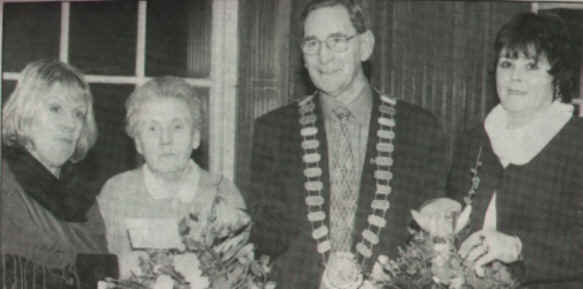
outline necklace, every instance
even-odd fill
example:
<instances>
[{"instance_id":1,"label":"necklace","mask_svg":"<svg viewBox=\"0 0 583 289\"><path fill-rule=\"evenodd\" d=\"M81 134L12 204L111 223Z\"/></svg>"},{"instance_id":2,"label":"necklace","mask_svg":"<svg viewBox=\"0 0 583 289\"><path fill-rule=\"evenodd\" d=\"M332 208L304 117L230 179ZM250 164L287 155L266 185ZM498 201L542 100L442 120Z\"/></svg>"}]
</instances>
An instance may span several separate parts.
<instances>
[{"instance_id":1,"label":"necklace","mask_svg":"<svg viewBox=\"0 0 583 289\"><path fill-rule=\"evenodd\" d=\"M472 168L470 168L470 172L472 176L471 181L471 185L469 190L467 196L464 197L464 201L465 205L471 206L472 204L472 200L474 196L477 192L480 183L479 170L482 164L481 159L482 150L482 146L480 146L477 154L476 161L476 162Z\"/></svg>"},{"instance_id":2,"label":"necklace","mask_svg":"<svg viewBox=\"0 0 583 289\"><path fill-rule=\"evenodd\" d=\"M393 177L391 169L393 165L393 159L395 131L396 100L381 94L381 103L379 107L380 115L378 119L379 128L376 135L377 139L374 177L376 182L376 192L370 207L372 211L367 220L368 224L361 234L361 240L355 245L360 261L360 268L364 268L368 259L372 256L374 247L380 240L379 236L386 223L385 217L390 205L388 197L392 189L390 183ZM325 198L321 195L324 188L322 180L322 170L320 165L321 157L320 143L318 139L317 116L315 112L314 94L299 102L299 121L301 126L300 133L302 138L303 160L305 166L304 175L306 177L305 186L306 195L305 200L308 211L307 217L312 227L312 236L317 244L317 250L326 265L330 254L331 246L328 227L326 225L326 213L324 209Z\"/></svg>"}]
</instances>

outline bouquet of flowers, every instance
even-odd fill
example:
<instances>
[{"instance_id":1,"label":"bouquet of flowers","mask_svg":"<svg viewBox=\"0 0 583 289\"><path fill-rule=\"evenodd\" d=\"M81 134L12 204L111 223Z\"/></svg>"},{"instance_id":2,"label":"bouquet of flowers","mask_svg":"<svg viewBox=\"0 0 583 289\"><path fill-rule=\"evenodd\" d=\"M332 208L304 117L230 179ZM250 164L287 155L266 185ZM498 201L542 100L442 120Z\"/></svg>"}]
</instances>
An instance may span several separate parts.
<instances>
[{"instance_id":1,"label":"bouquet of flowers","mask_svg":"<svg viewBox=\"0 0 583 289\"><path fill-rule=\"evenodd\" d=\"M460 243L459 237L462 230L468 223L471 210L471 206L466 206L462 212L462 205L455 201L444 197L432 201L419 211L413 210L411 215L422 230L412 230L412 240L407 246L399 248L399 253L396 258L390 259L382 254L376 262L368 279L362 288L420 289L479 289L483 288L496 289L506 289L515 288L519 285L510 274L505 264L495 261L485 267L483 271L478 275L470 264L466 264L458 252L456 244Z\"/></svg>"},{"instance_id":2,"label":"bouquet of flowers","mask_svg":"<svg viewBox=\"0 0 583 289\"><path fill-rule=\"evenodd\" d=\"M137 264L124 265L133 269L130 278L119 280L109 279L101 282L97 287L111 289L225 289L229 288L240 289L270 289L275 288L275 283L268 281L270 269L269 259L266 255L256 260L254 245L248 242L251 225L251 221L248 215L242 210L233 208L227 204L223 198L217 197L209 208L200 213L192 213L182 219L179 224L179 232L183 245L180 249L150 249L138 252Z\"/></svg>"}]
</instances>

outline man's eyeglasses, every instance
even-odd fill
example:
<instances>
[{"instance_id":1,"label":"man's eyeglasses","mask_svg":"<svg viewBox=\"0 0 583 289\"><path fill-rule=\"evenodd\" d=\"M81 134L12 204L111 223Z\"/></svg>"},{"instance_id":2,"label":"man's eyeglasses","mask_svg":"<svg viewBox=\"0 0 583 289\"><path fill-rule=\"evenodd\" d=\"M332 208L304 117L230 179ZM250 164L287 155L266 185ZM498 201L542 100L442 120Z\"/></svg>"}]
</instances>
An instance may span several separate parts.
<instances>
[{"instance_id":1,"label":"man's eyeglasses","mask_svg":"<svg viewBox=\"0 0 583 289\"><path fill-rule=\"evenodd\" d=\"M310 55L317 54L321 47L321 43L324 42L329 49L335 52L344 52L348 50L349 46L349 41L358 35L358 33L351 36L341 35L331 35L324 41L314 38L307 38L302 41L301 46L303 53Z\"/></svg>"}]
</instances>

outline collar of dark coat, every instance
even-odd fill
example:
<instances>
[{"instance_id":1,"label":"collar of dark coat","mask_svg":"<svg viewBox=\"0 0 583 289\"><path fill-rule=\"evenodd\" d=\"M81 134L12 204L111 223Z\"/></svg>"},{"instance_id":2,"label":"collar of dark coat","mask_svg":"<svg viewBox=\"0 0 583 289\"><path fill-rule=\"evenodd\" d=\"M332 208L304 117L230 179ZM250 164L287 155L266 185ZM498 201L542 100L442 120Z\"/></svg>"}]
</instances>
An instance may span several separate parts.
<instances>
[{"instance_id":1,"label":"collar of dark coat","mask_svg":"<svg viewBox=\"0 0 583 289\"><path fill-rule=\"evenodd\" d=\"M11 147L5 146L4 156L7 164L15 179L27 195L33 199L50 212L57 218L69 222L85 222L87 212L95 202L95 195L90 193L90 190L87 190L83 180L79 178L75 171L75 166L69 163L62 167L60 180L53 175L37 160L25 149L18 147Z\"/></svg>"}]
</instances>

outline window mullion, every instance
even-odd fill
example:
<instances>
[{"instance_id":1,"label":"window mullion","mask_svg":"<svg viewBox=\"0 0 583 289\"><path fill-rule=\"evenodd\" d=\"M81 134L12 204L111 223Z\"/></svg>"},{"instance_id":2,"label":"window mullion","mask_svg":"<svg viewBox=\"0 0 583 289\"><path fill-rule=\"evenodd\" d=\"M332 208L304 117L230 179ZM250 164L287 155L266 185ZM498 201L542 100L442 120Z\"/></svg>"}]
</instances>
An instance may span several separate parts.
<instances>
[{"instance_id":1,"label":"window mullion","mask_svg":"<svg viewBox=\"0 0 583 289\"><path fill-rule=\"evenodd\" d=\"M238 35L237 31L238 15L238 0L214 0L212 8L211 59L211 79L213 83L210 90L209 103L209 166L212 171L220 172L228 178L234 179L235 156L236 119L238 68Z\"/></svg>"},{"instance_id":2,"label":"window mullion","mask_svg":"<svg viewBox=\"0 0 583 289\"><path fill-rule=\"evenodd\" d=\"M60 61L68 63L69 57L69 40L70 32L69 34L70 28L70 2L61 2L61 19L60 36L59 57Z\"/></svg>"},{"instance_id":3,"label":"window mullion","mask_svg":"<svg viewBox=\"0 0 583 289\"><path fill-rule=\"evenodd\" d=\"M4 20L3 22L4 10L4 2L0 1L0 52L3 51L3 30L4 24L3 26ZM3 94L2 94L4 82L0 78L0 104L3 103ZM0 70L4 71L3 70L3 61L2 56L3 58L3 53L0 53ZM2 141L0 141L0 159L4 159L2 158L2 154L3 148ZM6 280L4 275L3 274L2 279L2 280ZM2 125L0 121L0 123L0 128ZM0 168L0 171L2 171L2 168ZM5 272L5 269L1 271Z\"/></svg>"},{"instance_id":4,"label":"window mullion","mask_svg":"<svg viewBox=\"0 0 583 289\"><path fill-rule=\"evenodd\" d=\"M146 37L147 1L138 1L137 31L136 52L136 56L135 73L139 83L140 84L144 82L145 72L145 65L146 43Z\"/></svg>"}]
</instances>

